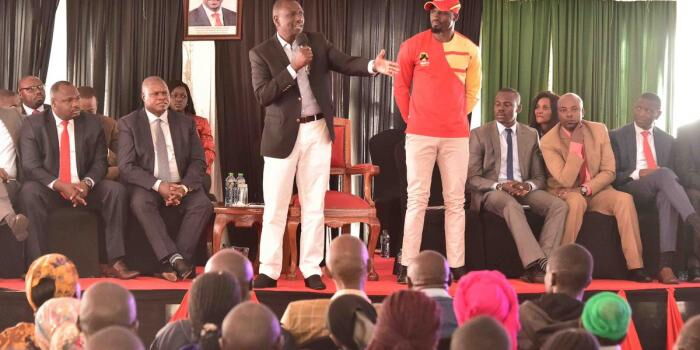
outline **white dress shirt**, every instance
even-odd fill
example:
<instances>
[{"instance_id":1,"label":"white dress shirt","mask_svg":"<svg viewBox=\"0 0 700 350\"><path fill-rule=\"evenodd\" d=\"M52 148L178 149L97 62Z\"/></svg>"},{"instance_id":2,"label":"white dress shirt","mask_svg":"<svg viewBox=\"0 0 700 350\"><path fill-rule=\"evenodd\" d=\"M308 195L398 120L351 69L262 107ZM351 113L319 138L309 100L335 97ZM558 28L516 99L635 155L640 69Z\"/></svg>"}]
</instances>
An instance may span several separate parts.
<instances>
[{"instance_id":1,"label":"white dress shirt","mask_svg":"<svg viewBox=\"0 0 700 350\"><path fill-rule=\"evenodd\" d=\"M176 161L173 144L168 121L168 112L167 110L159 117L162 121L161 126L162 131L165 138L166 148L168 155L168 160L171 178L171 182L176 183L181 180ZM152 139L154 152L154 171L153 175L157 178L159 178L160 169L158 169L158 154L155 152L156 148L155 139L156 141L156 132L158 125L157 121L158 117L146 109L146 113L148 117ZM161 180L157 180L153 186L152 189L157 192L158 188L161 183Z\"/></svg>"},{"instance_id":2,"label":"white dress shirt","mask_svg":"<svg viewBox=\"0 0 700 350\"><path fill-rule=\"evenodd\" d=\"M221 23L225 26L227 25L224 21L223 11L221 11L222 7L219 8L218 11L213 11L206 6L202 5L203 8L211 25L212 26L216 26L216 21L212 15L218 12Z\"/></svg>"},{"instance_id":3,"label":"white dress shirt","mask_svg":"<svg viewBox=\"0 0 700 350\"><path fill-rule=\"evenodd\" d=\"M648 168L648 164L644 154L644 137L641 132L646 131L641 128L634 123L636 142L636 167L630 176L633 180L639 180L640 176L640 170ZM654 139L654 129L653 125L648 131L649 132L648 139L651 150L658 167L658 159L656 153Z\"/></svg>"},{"instance_id":4,"label":"white dress shirt","mask_svg":"<svg viewBox=\"0 0 700 350\"><path fill-rule=\"evenodd\" d=\"M496 121L497 129L499 134L501 159L500 160L500 170L497 183L493 185L494 190L497 185L508 181L507 174L507 156L508 148L506 126ZM520 167L518 150L517 133L518 123L516 122L510 129L512 130L511 135L512 141L513 163L513 181L522 182L522 175ZM538 187L531 181L527 181L526 183L530 184L532 192Z\"/></svg>"},{"instance_id":5,"label":"white dress shirt","mask_svg":"<svg viewBox=\"0 0 700 350\"><path fill-rule=\"evenodd\" d=\"M24 104L22 104L22 108L24 109L25 113L27 116L32 115L35 110L27 106ZM36 111L40 112L44 112L44 105L42 104L36 110Z\"/></svg>"},{"instance_id":6,"label":"white dress shirt","mask_svg":"<svg viewBox=\"0 0 700 350\"><path fill-rule=\"evenodd\" d=\"M9 132L4 123L0 120L0 167L6 171L10 179L15 179L17 175L16 158L16 148L13 140Z\"/></svg>"},{"instance_id":7,"label":"white dress shirt","mask_svg":"<svg viewBox=\"0 0 700 350\"><path fill-rule=\"evenodd\" d=\"M75 124L73 119L70 119L67 126L68 131L70 148L70 159L71 167L70 171L71 175L71 183L76 183L80 182L77 167L75 141L75 137L74 126ZM63 120L58 117L54 112L53 115L56 124L57 134L59 149L59 160L60 158L61 136L63 132L64 128L63 124ZM58 178L49 184L48 187L52 189L54 184ZM60 171L60 164L59 166L59 173Z\"/></svg>"}]
</instances>

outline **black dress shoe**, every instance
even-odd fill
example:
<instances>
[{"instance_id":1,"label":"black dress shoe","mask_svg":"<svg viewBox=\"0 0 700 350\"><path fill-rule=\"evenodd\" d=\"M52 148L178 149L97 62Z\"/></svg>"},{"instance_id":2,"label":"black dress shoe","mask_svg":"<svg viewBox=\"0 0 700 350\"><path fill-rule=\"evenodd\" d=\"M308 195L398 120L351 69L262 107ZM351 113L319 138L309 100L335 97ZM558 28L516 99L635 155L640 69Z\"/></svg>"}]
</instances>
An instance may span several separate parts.
<instances>
[{"instance_id":1,"label":"black dress shoe","mask_svg":"<svg viewBox=\"0 0 700 350\"><path fill-rule=\"evenodd\" d=\"M195 276L194 266L188 262L184 259L178 259L173 262L172 266L177 274L179 279L184 280L190 278L194 278Z\"/></svg>"},{"instance_id":2,"label":"black dress shoe","mask_svg":"<svg viewBox=\"0 0 700 350\"><path fill-rule=\"evenodd\" d=\"M270 277L264 274L258 274L254 280L253 283L253 287L254 289L275 288L277 287L277 280L273 279Z\"/></svg>"},{"instance_id":3,"label":"black dress shoe","mask_svg":"<svg viewBox=\"0 0 700 350\"><path fill-rule=\"evenodd\" d=\"M539 263L537 263L527 269L524 274L520 278L521 280L528 283L540 283L538 284L544 283L545 272L542 269Z\"/></svg>"},{"instance_id":4,"label":"black dress shoe","mask_svg":"<svg viewBox=\"0 0 700 350\"><path fill-rule=\"evenodd\" d=\"M407 266L401 265L400 265L399 272L397 278L397 282L400 284L407 284Z\"/></svg>"},{"instance_id":5,"label":"black dress shoe","mask_svg":"<svg viewBox=\"0 0 700 350\"><path fill-rule=\"evenodd\" d=\"M305 286L308 288L315 290L322 290L326 289L326 286L319 275L312 275L304 279Z\"/></svg>"},{"instance_id":6,"label":"black dress shoe","mask_svg":"<svg viewBox=\"0 0 700 350\"><path fill-rule=\"evenodd\" d=\"M450 268L452 275L452 277L454 282L458 282L459 281L461 277L468 273L466 266L462 266L460 267L454 268Z\"/></svg>"},{"instance_id":7,"label":"black dress shoe","mask_svg":"<svg viewBox=\"0 0 700 350\"><path fill-rule=\"evenodd\" d=\"M689 268L688 275L688 282L696 283L700 283L700 267L696 267L694 268Z\"/></svg>"},{"instance_id":8,"label":"black dress shoe","mask_svg":"<svg viewBox=\"0 0 700 350\"><path fill-rule=\"evenodd\" d=\"M629 279L636 282L643 283L649 283L653 281L643 268L641 268L637 269L629 270Z\"/></svg>"}]
</instances>

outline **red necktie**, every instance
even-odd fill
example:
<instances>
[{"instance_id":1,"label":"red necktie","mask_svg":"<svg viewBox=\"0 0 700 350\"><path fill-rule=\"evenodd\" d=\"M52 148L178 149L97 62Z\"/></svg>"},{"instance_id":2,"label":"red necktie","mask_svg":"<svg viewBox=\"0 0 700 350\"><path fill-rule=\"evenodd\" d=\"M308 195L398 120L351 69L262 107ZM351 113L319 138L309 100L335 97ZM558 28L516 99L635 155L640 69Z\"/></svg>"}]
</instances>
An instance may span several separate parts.
<instances>
[{"instance_id":1,"label":"red necktie","mask_svg":"<svg viewBox=\"0 0 700 350\"><path fill-rule=\"evenodd\" d=\"M60 149L60 157L59 176L59 180L66 183L71 183L71 170L70 147L70 140L68 131L68 127L69 121L65 120L61 122L63 129L61 134Z\"/></svg>"},{"instance_id":2,"label":"red necktie","mask_svg":"<svg viewBox=\"0 0 700 350\"><path fill-rule=\"evenodd\" d=\"M656 169L657 165L649 142L649 138L650 132L648 131L642 131L643 141L643 148L644 156L647 162L647 168L650 169Z\"/></svg>"},{"instance_id":3,"label":"red necktie","mask_svg":"<svg viewBox=\"0 0 700 350\"><path fill-rule=\"evenodd\" d=\"M221 20L220 15L219 13L213 13L212 16L215 20L215 26L223 26L223 24Z\"/></svg>"}]
</instances>

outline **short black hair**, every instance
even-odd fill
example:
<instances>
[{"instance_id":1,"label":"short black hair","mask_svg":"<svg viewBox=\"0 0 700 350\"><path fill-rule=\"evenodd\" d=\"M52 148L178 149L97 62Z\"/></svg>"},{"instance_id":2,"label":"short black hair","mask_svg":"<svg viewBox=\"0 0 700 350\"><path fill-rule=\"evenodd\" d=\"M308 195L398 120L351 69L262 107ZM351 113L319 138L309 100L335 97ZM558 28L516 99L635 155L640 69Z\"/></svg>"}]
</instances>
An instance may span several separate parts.
<instances>
[{"instance_id":1,"label":"short black hair","mask_svg":"<svg viewBox=\"0 0 700 350\"><path fill-rule=\"evenodd\" d=\"M502 87L497 91L497 95L499 93L505 92L503 93L512 93L516 95L517 96L518 104L520 104L521 98L521 97L520 93L516 90L512 88L508 87Z\"/></svg>"},{"instance_id":2,"label":"short black hair","mask_svg":"<svg viewBox=\"0 0 700 350\"><path fill-rule=\"evenodd\" d=\"M660 106L661 106L661 101L660 97L656 94L651 92L645 92L639 97L642 99L644 99L655 103Z\"/></svg>"},{"instance_id":3,"label":"short black hair","mask_svg":"<svg viewBox=\"0 0 700 350\"><path fill-rule=\"evenodd\" d=\"M67 81L59 81L55 83L54 83L51 88L50 91L51 95L52 95L59 91L59 89L65 86L69 86L71 87L74 85L73 84Z\"/></svg>"},{"instance_id":4,"label":"short black hair","mask_svg":"<svg viewBox=\"0 0 700 350\"><path fill-rule=\"evenodd\" d=\"M577 293L584 290L590 283L592 276L593 264L594 264L592 256L586 248L578 244L568 244L559 247L552 252L548 261L549 267L556 275L556 283L558 287L568 291Z\"/></svg>"},{"instance_id":5,"label":"short black hair","mask_svg":"<svg viewBox=\"0 0 700 350\"><path fill-rule=\"evenodd\" d=\"M81 98L91 98L96 97L96 91L93 87L87 86L82 86L78 88L79 93Z\"/></svg>"}]
</instances>

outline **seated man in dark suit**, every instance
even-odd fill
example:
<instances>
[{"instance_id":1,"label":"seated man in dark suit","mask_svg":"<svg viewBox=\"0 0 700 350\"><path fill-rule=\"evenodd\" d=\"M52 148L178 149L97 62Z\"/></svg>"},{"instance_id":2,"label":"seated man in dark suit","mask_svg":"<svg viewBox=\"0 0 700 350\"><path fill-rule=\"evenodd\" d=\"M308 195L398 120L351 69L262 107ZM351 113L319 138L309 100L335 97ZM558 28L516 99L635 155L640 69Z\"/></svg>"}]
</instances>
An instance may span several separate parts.
<instances>
[{"instance_id":1,"label":"seated man in dark suit","mask_svg":"<svg viewBox=\"0 0 700 350\"><path fill-rule=\"evenodd\" d=\"M188 26L237 26L237 13L222 6L222 0L202 0L202 5L189 12L188 17Z\"/></svg>"},{"instance_id":2,"label":"seated man in dark suit","mask_svg":"<svg viewBox=\"0 0 700 350\"><path fill-rule=\"evenodd\" d=\"M470 138L468 182L473 191L471 206L477 211L484 209L504 218L514 238L523 266L526 270L523 279L529 282L543 283L547 256L560 244L567 212L567 205L560 199L546 192L545 167L538 144L538 134L536 130L518 122L516 118L521 109L519 92L511 89L503 89L496 94L493 110L496 120L474 130ZM538 243L526 219L522 204L528 204L535 213L546 218Z\"/></svg>"},{"instance_id":3,"label":"seated man in dark suit","mask_svg":"<svg viewBox=\"0 0 700 350\"><path fill-rule=\"evenodd\" d=\"M407 284L410 289L421 291L436 302L439 307L441 315L441 323L439 333L440 339L450 338L457 327L457 320L453 308L453 300L448 291L448 287L452 278L447 260L440 254L434 251L427 250L421 252L412 262L407 269Z\"/></svg>"},{"instance_id":4,"label":"seated man in dark suit","mask_svg":"<svg viewBox=\"0 0 700 350\"><path fill-rule=\"evenodd\" d=\"M18 83L18 94L21 101L21 109L20 111L23 116L27 115L38 114L43 112L50 106L44 103L46 97L44 84L38 77L32 76L24 76Z\"/></svg>"},{"instance_id":5,"label":"seated man in dark suit","mask_svg":"<svg viewBox=\"0 0 700 350\"><path fill-rule=\"evenodd\" d=\"M677 139L675 153L675 162L677 173L696 211L700 209L700 121L678 128ZM696 230L694 250L689 260L689 273L688 280L694 282L700 282L700 239Z\"/></svg>"},{"instance_id":6,"label":"seated man in dark suit","mask_svg":"<svg viewBox=\"0 0 700 350\"><path fill-rule=\"evenodd\" d=\"M164 264L162 278L172 281L194 277L195 271L191 262L201 233L213 213L213 206L201 187L206 167L203 149L192 118L168 109L170 102L170 95L167 85L161 78L153 76L145 79L142 84L142 96L145 108L137 110L121 118L118 123L119 135L119 162L120 180L125 183L130 196L130 204L133 213L143 227L156 256ZM164 221L160 214L160 209L165 206L172 207L178 210L182 217L181 225L175 242L170 238Z\"/></svg>"},{"instance_id":7,"label":"seated man in dark suit","mask_svg":"<svg viewBox=\"0 0 700 350\"><path fill-rule=\"evenodd\" d=\"M660 262L659 281L666 284L675 284L679 282L672 269L674 255L676 248L679 214L683 221L692 225L696 233L700 236L700 217L691 204L675 173L671 168L673 160L671 155L674 141L673 137L658 128L654 127L654 123L661 114L661 99L653 93L645 93L639 97L634 106L634 122L610 132L610 137L616 161L616 177L613 184L617 189L632 194L638 209L641 204L654 203L659 213L660 250L661 254Z\"/></svg>"},{"instance_id":8,"label":"seated man in dark suit","mask_svg":"<svg viewBox=\"0 0 700 350\"><path fill-rule=\"evenodd\" d=\"M49 252L47 222L50 211L55 208L84 206L99 212L105 223L105 233L106 249L110 264L102 269L103 275L125 279L136 277L138 272L129 270L122 259L125 254L123 233L126 217L126 190L121 184L103 179L106 172L106 148L100 120L92 115L80 112L78 101L79 97L78 90L67 81L59 81L51 87L51 107L42 113L29 116L24 119L20 135L20 150L24 181L20 194L20 201L23 212L27 214L31 223L27 249L29 262Z\"/></svg>"},{"instance_id":9,"label":"seated man in dark suit","mask_svg":"<svg viewBox=\"0 0 700 350\"><path fill-rule=\"evenodd\" d=\"M97 113L97 101L96 92L94 88L87 86L83 86L78 88L80 95L80 110L97 115L101 120L105 135L105 139L108 150L108 154L107 158L108 162L108 169L105 178L111 180L118 180L118 174L117 156L118 146L118 136L117 121L110 117L103 115Z\"/></svg>"}]
</instances>

